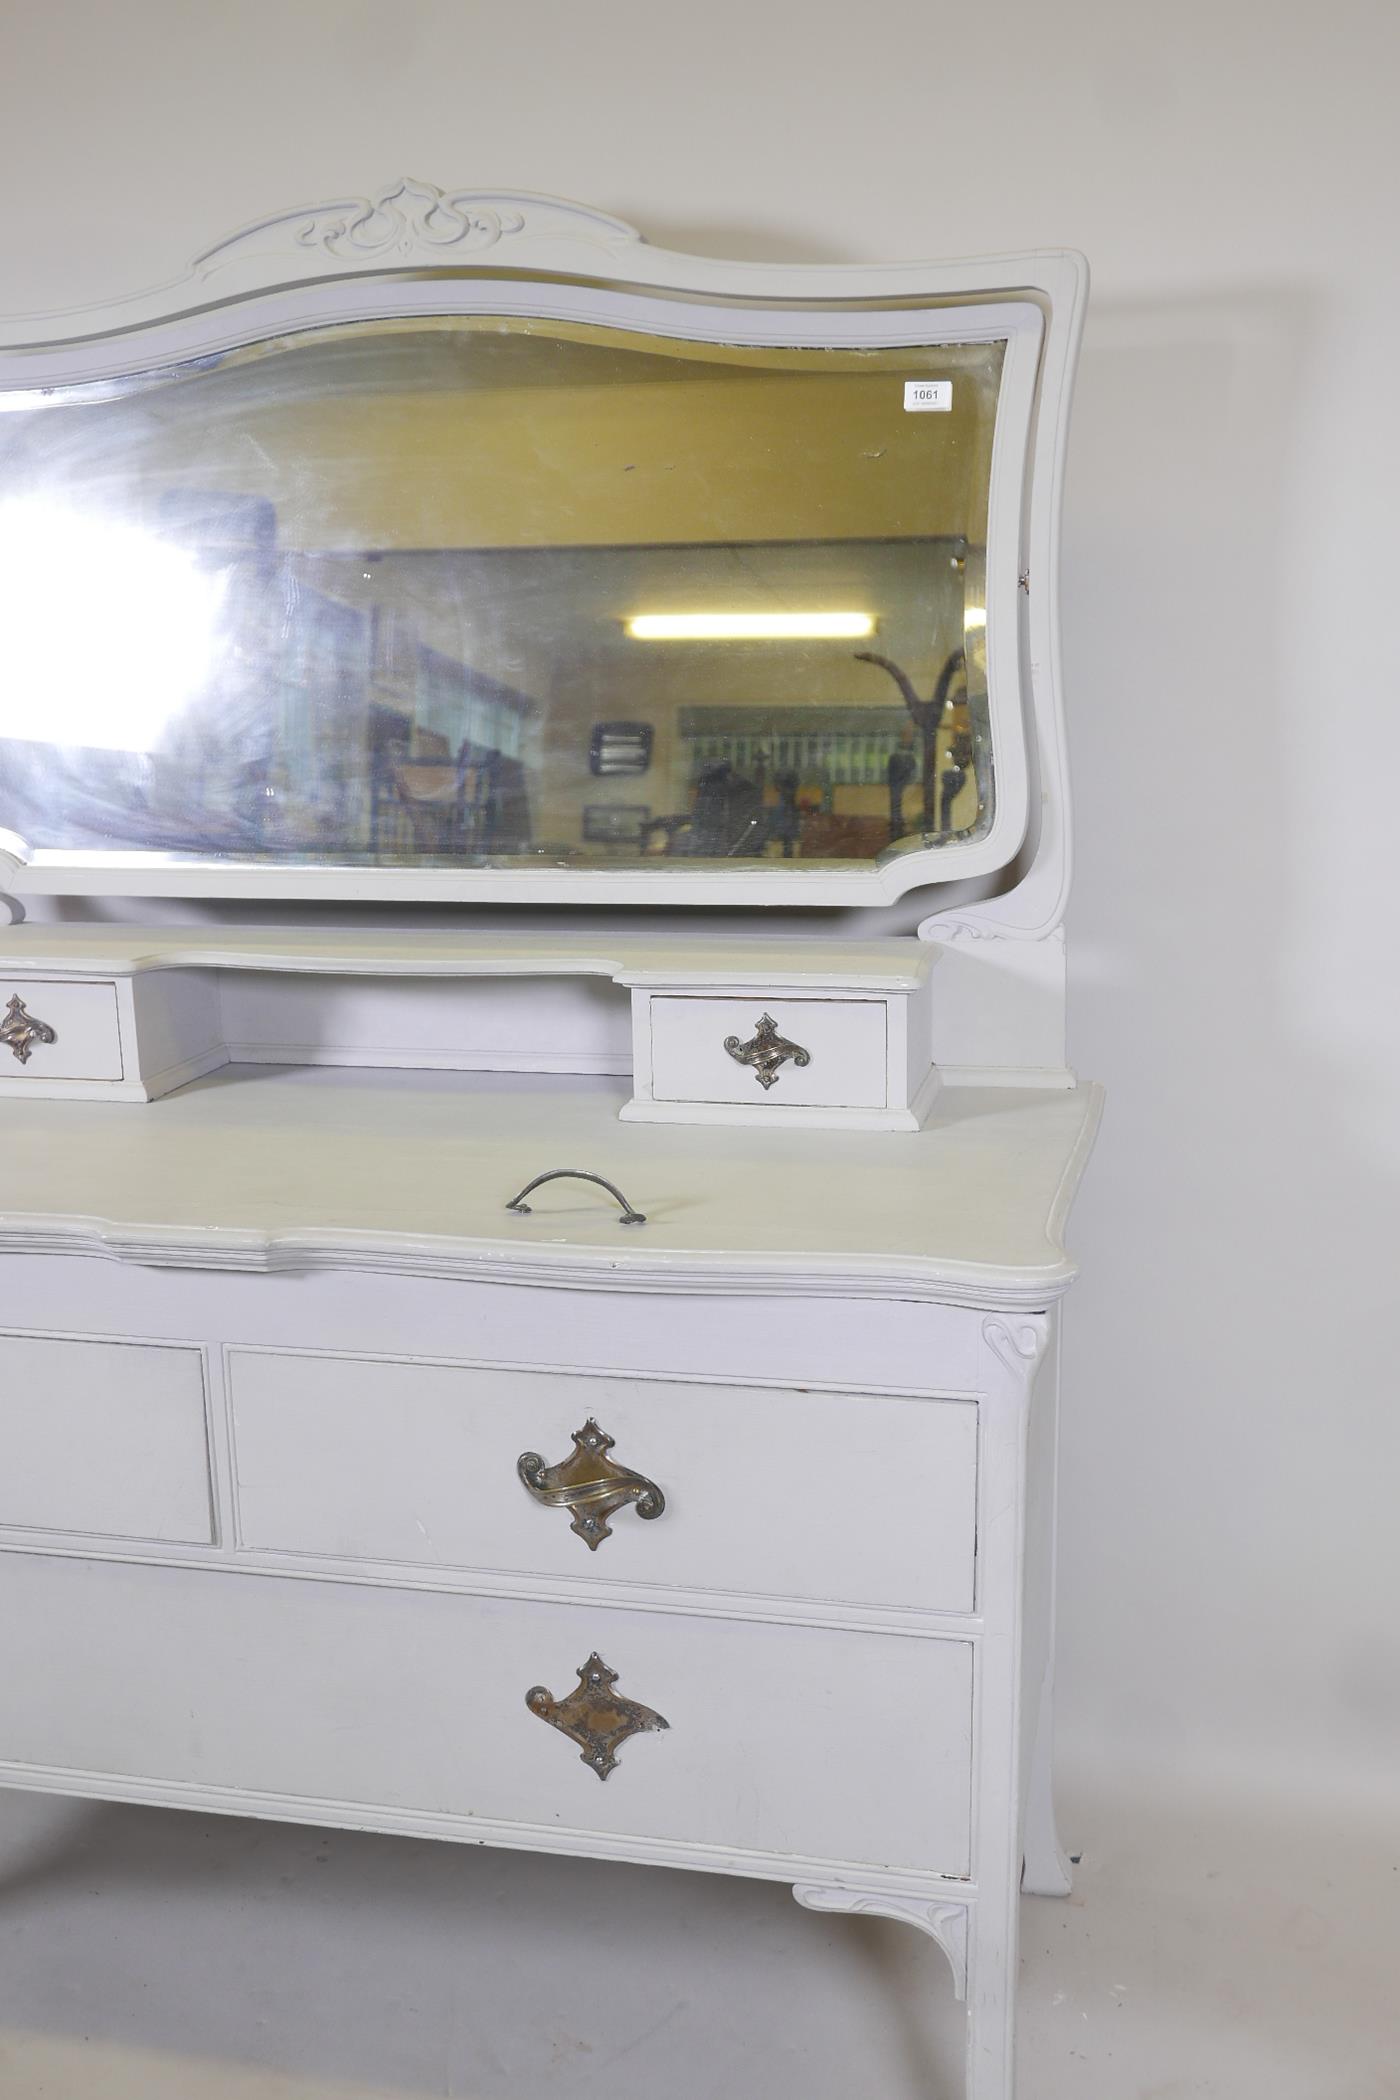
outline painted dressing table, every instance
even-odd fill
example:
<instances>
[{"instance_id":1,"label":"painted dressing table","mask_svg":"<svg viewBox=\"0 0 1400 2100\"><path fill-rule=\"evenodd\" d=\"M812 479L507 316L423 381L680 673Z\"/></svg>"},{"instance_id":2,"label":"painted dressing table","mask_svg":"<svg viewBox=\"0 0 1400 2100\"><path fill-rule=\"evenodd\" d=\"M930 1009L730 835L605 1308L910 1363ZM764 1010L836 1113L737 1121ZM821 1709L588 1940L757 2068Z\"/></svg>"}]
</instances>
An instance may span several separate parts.
<instances>
[{"instance_id":1,"label":"painted dressing table","mask_svg":"<svg viewBox=\"0 0 1400 2100\"><path fill-rule=\"evenodd\" d=\"M1050 1802L1057 1306L1074 1273L1062 1234L1099 1103L1064 1067L1062 931L1069 839L1054 600L1059 481L1086 273L1068 254L886 268L732 265L656 251L611 217L553 201L397 183L372 197L275 215L205 253L182 280L118 307L10 325L0 369L0 1325L0 1784L774 1878L811 1909L893 1915L936 1940L968 2009L968 2100L1011 2100L1018 1893L1068 1887Z\"/></svg>"}]
</instances>

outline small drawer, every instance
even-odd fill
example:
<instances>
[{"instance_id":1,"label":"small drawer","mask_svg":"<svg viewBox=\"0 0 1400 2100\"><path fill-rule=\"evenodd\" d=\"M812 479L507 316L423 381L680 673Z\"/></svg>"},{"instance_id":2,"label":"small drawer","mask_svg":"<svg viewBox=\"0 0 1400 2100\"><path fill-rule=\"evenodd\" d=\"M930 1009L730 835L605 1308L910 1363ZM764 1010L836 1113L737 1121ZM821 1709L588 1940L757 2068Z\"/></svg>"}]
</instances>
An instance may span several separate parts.
<instances>
[{"instance_id":1,"label":"small drawer","mask_svg":"<svg viewBox=\"0 0 1400 2100\"><path fill-rule=\"evenodd\" d=\"M788 1877L794 1860L855 1862L962 1878L971 1870L972 1641L926 1638L396 1588L15 1554L0 1554L0 1661L7 1764L123 1777L129 1792L166 1784L255 1794L352 1824L430 1815L445 1835L567 1834L630 1838L651 1857L689 1847L689 1864L715 1864L736 1853ZM613 1737L617 1762L602 1784L579 1745L526 1699L569 1701L594 1654L616 1675L616 1696L648 1708L664 1725Z\"/></svg>"},{"instance_id":2,"label":"small drawer","mask_svg":"<svg viewBox=\"0 0 1400 2100\"><path fill-rule=\"evenodd\" d=\"M206 1545L213 1537L202 1352L191 1346L81 1340L0 1333L0 1525L32 1531L52 1531Z\"/></svg>"},{"instance_id":3,"label":"small drawer","mask_svg":"<svg viewBox=\"0 0 1400 2100\"><path fill-rule=\"evenodd\" d=\"M880 999L734 998L654 995L650 1000L651 1096L657 1101L780 1107L882 1110L888 1103L888 1007Z\"/></svg>"},{"instance_id":4,"label":"small drawer","mask_svg":"<svg viewBox=\"0 0 1400 2100\"><path fill-rule=\"evenodd\" d=\"M0 1081L47 1080L118 1081L124 1076L115 983L0 978Z\"/></svg>"},{"instance_id":5,"label":"small drawer","mask_svg":"<svg viewBox=\"0 0 1400 2100\"><path fill-rule=\"evenodd\" d=\"M626 1583L710 1592L961 1613L973 1608L978 1409L975 1400L865 1395L236 1349L228 1351L241 1546L245 1549L546 1576L553 1581ZM613 1442L606 1461L659 1490L665 1506L658 1518L637 1515L637 1487L604 1515L608 1536L572 1527L600 1506L579 1495L542 1502L521 1479L520 1459L532 1452L551 1470L575 1458L574 1436L592 1422ZM600 1468L581 1452L584 1483Z\"/></svg>"}]
</instances>

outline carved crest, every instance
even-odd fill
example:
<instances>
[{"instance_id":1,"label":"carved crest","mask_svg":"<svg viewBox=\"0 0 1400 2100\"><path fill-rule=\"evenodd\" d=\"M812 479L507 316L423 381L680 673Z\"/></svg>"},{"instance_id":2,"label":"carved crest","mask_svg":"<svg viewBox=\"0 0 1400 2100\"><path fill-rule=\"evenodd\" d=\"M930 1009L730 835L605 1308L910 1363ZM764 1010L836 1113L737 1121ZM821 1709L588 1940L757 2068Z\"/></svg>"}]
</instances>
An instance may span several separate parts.
<instances>
[{"instance_id":1,"label":"carved crest","mask_svg":"<svg viewBox=\"0 0 1400 2100\"><path fill-rule=\"evenodd\" d=\"M332 206L311 214L295 231L297 246L322 248L331 255L348 259L410 258L419 250L478 249L492 246L506 234L520 231L525 221L519 211L505 212L469 203L423 182L404 177L371 197L347 207Z\"/></svg>"},{"instance_id":2,"label":"carved crest","mask_svg":"<svg viewBox=\"0 0 1400 2100\"><path fill-rule=\"evenodd\" d=\"M415 178L401 177L366 196L342 199L272 215L208 249L195 260L194 270L202 274L240 263L251 254L282 248L354 267L449 264L490 249L511 236L547 230L609 245L640 241L637 230L607 215L557 200L462 189L449 192Z\"/></svg>"}]
</instances>

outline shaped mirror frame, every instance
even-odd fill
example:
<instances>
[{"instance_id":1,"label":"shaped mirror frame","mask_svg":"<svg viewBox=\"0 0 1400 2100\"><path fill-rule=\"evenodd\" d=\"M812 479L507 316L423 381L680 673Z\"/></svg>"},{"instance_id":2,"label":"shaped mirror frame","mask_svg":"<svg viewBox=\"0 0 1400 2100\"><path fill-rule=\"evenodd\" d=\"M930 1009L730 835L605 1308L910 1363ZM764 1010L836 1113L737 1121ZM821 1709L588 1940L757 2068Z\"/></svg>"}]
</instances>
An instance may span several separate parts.
<instances>
[{"instance_id":1,"label":"shaped mirror frame","mask_svg":"<svg viewBox=\"0 0 1400 2100\"><path fill-rule=\"evenodd\" d=\"M858 352L894 346L1005 344L992 449L986 539L986 704L996 781L988 822L929 847L907 846L878 860L761 860L489 865L240 857L40 844L0 831L0 890L24 894L737 905L879 905L921 885L980 878L1020 881L1035 864L1048 876L1063 862L1063 741L1057 688L1056 529L1069 383L1087 283L1081 258L1057 254L965 264L813 267L724 264L650 248L621 222L553 200L453 192L402 181L369 198L274 216L206 253L180 282L114 308L10 325L0 357L0 394L19 407L43 389L111 391L125 380L189 367L190 361L348 325L462 316L519 317L686 343Z\"/></svg>"}]
</instances>

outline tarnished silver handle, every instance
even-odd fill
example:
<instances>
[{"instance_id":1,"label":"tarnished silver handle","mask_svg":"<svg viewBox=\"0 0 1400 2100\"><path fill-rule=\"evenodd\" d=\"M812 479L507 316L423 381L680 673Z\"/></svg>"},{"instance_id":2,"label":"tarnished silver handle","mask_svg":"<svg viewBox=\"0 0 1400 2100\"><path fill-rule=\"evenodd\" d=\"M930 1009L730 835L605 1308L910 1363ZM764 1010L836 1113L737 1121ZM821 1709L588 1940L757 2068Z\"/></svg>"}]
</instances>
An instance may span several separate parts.
<instances>
[{"instance_id":1,"label":"tarnished silver handle","mask_svg":"<svg viewBox=\"0 0 1400 2100\"><path fill-rule=\"evenodd\" d=\"M532 1496L544 1506L567 1509L571 1515L571 1528L593 1551L612 1534L608 1519L630 1504L641 1519L654 1520L665 1512L665 1496L656 1482L610 1459L614 1441L592 1416L572 1436L574 1448L570 1456L552 1467L536 1451L523 1452L516 1463L519 1477Z\"/></svg>"},{"instance_id":2,"label":"tarnished silver handle","mask_svg":"<svg viewBox=\"0 0 1400 2100\"><path fill-rule=\"evenodd\" d=\"M577 1672L578 1686L563 1699L557 1699L542 1685L533 1686L525 1695L528 1709L579 1746L581 1761L603 1782L618 1765L618 1749L637 1733L668 1730L670 1724L660 1713L615 1691L618 1675L595 1650Z\"/></svg>"},{"instance_id":3,"label":"tarnished silver handle","mask_svg":"<svg viewBox=\"0 0 1400 2100\"><path fill-rule=\"evenodd\" d=\"M28 1063L34 1044L51 1045L57 1042L57 1033L51 1025L30 1013L20 995L14 995L9 1000L0 1023L0 1042L9 1047L15 1059L22 1064Z\"/></svg>"},{"instance_id":4,"label":"tarnished silver handle","mask_svg":"<svg viewBox=\"0 0 1400 2100\"><path fill-rule=\"evenodd\" d=\"M560 1178L573 1178L593 1183L604 1188L621 1205L622 1215L619 1222L625 1225L638 1225L646 1223L646 1215L636 1210L617 1187L600 1175L582 1170L556 1169L542 1173L526 1184L515 1198L506 1205L507 1209L518 1214L530 1214L532 1208L524 1199L542 1184Z\"/></svg>"},{"instance_id":5,"label":"tarnished silver handle","mask_svg":"<svg viewBox=\"0 0 1400 2100\"><path fill-rule=\"evenodd\" d=\"M804 1068L811 1063L811 1053L805 1048L781 1036L771 1015L765 1012L757 1023L753 1036L745 1043L736 1034L724 1038L724 1048L733 1059L753 1069L756 1080L766 1092L778 1081L781 1066L789 1059L796 1067Z\"/></svg>"}]
</instances>

